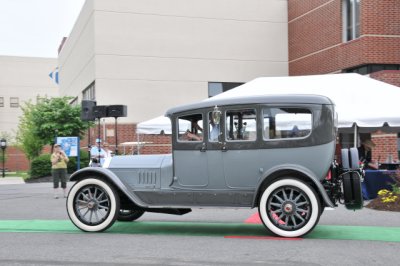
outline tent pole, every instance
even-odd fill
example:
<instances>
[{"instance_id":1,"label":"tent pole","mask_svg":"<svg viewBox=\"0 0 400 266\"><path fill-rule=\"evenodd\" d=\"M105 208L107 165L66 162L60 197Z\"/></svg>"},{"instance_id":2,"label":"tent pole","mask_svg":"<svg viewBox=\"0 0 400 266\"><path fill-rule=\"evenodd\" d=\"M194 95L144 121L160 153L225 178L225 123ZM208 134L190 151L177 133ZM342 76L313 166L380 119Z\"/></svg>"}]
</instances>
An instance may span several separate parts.
<instances>
[{"instance_id":1,"label":"tent pole","mask_svg":"<svg viewBox=\"0 0 400 266\"><path fill-rule=\"evenodd\" d=\"M357 148L358 146L357 147L358 135L358 128L356 124L354 127L354 147Z\"/></svg>"},{"instance_id":2,"label":"tent pole","mask_svg":"<svg viewBox=\"0 0 400 266\"><path fill-rule=\"evenodd\" d=\"M141 154L140 153L140 137L138 131L137 133L137 129L136 127L137 142L137 155Z\"/></svg>"}]
</instances>

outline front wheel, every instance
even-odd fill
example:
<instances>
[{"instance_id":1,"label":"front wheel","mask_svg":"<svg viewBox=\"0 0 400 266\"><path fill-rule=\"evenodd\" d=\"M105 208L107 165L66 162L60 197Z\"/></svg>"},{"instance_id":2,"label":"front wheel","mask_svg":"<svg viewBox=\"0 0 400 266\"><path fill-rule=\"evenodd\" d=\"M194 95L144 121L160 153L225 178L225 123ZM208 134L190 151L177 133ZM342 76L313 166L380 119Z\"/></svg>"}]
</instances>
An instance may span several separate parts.
<instances>
[{"instance_id":1,"label":"front wheel","mask_svg":"<svg viewBox=\"0 0 400 266\"><path fill-rule=\"evenodd\" d=\"M119 197L112 185L109 184L101 180L94 178L88 178L90 179L85 179L78 182L71 188L67 200L67 211L71 221L80 229L83 231L92 232L98 232L103 231L110 227L116 220L120 206Z\"/></svg>"},{"instance_id":2,"label":"front wheel","mask_svg":"<svg viewBox=\"0 0 400 266\"><path fill-rule=\"evenodd\" d=\"M310 232L318 222L320 216L321 208L319 198L314 189L307 184L297 179L291 178L284 178L276 181L266 188L262 194L259 204L259 211L260 217L265 227L274 234L284 237L297 237L302 236Z\"/></svg>"},{"instance_id":3,"label":"front wheel","mask_svg":"<svg viewBox=\"0 0 400 266\"><path fill-rule=\"evenodd\" d=\"M119 210L117 221L134 221L141 217L144 213L144 211L140 210L128 210L123 209Z\"/></svg>"}]
</instances>

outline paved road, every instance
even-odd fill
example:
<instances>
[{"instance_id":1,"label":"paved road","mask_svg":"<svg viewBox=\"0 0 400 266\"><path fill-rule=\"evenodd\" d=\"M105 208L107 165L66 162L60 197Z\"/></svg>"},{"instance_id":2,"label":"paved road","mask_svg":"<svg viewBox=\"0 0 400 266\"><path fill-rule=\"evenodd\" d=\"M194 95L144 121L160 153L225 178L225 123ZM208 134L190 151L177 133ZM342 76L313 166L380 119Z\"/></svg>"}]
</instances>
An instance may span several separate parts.
<instances>
[{"instance_id":1,"label":"paved road","mask_svg":"<svg viewBox=\"0 0 400 266\"><path fill-rule=\"evenodd\" d=\"M289 240L230 239L218 236L185 236L170 234L154 235L150 234L64 233L4 233L0 234L0 265L7 265L162 265L397 265L400 260L400 242L317 239ZM0 185L0 220L64 220L68 219L65 209L65 199L52 199L51 183L42 183L38 184L10 185ZM381 212L365 209L356 212L348 211L343 208L339 208L333 211L325 211L320 221L320 225L344 225L400 227L400 213ZM255 210L209 209L196 209L192 213L182 216L146 213L140 220L146 222L173 222L171 221L226 223L241 223L256 212Z\"/></svg>"}]
</instances>

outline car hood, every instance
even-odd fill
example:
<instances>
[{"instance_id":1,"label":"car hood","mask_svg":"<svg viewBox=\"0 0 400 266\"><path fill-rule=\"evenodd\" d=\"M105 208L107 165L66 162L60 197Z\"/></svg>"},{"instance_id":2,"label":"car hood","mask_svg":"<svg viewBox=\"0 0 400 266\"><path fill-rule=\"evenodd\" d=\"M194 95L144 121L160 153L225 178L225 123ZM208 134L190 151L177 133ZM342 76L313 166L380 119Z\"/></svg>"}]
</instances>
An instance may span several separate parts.
<instances>
[{"instance_id":1,"label":"car hood","mask_svg":"<svg viewBox=\"0 0 400 266\"><path fill-rule=\"evenodd\" d=\"M160 155L136 155L120 156L116 156L112 157L112 158L107 167L107 168L111 169L116 168L133 168L131 169L138 168L161 168L162 164L164 160L171 160L172 158L172 154L162 154Z\"/></svg>"}]
</instances>

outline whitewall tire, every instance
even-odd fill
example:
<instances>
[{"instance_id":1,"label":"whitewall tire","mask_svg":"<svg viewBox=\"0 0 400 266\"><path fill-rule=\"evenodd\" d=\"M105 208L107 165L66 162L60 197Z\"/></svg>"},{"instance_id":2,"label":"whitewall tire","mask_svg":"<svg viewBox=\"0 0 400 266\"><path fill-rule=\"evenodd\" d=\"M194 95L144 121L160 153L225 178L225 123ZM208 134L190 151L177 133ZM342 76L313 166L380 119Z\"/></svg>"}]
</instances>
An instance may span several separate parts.
<instances>
[{"instance_id":1,"label":"whitewall tire","mask_svg":"<svg viewBox=\"0 0 400 266\"><path fill-rule=\"evenodd\" d=\"M89 232L101 232L112 226L116 219L120 208L120 204L119 197L114 188L107 183L99 179L93 178L89 178L77 182L70 190L67 200L67 211L71 221L81 230Z\"/></svg>"},{"instance_id":2,"label":"whitewall tire","mask_svg":"<svg viewBox=\"0 0 400 266\"><path fill-rule=\"evenodd\" d=\"M321 207L319 198L314 189L307 184L297 179L291 178L286 178L275 181L265 189L261 196L259 204L259 211L260 217L265 227L274 234L284 237L300 237L310 232L315 226L318 223L321 211Z\"/></svg>"}]
</instances>

